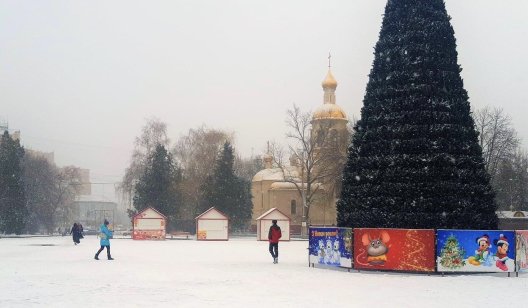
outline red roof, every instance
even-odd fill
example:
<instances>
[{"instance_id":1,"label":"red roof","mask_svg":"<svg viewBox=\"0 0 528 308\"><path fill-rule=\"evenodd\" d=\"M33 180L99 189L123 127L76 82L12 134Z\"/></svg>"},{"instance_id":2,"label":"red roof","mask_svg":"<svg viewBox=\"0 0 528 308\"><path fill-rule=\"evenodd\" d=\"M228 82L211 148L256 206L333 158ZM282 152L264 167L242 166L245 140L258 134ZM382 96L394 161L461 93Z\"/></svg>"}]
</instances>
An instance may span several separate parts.
<instances>
[{"instance_id":1,"label":"red roof","mask_svg":"<svg viewBox=\"0 0 528 308\"><path fill-rule=\"evenodd\" d=\"M225 217L228 221L229 219L229 217L219 210L214 207L212 207L210 208L195 218L196 220L200 218L206 214L213 210L217 212L221 215Z\"/></svg>"},{"instance_id":2,"label":"red roof","mask_svg":"<svg viewBox=\"0 0 528 308\"><path fill-rule=\"evenodd\" d=\"M139 212L135 215L134 214L134 218L135 218L141 215L148 210L150 209L152 210L163 217L164 218L166 219L167 217L158 211L154 208L153 207L149 207ZM141 218L143 216L139 217Z\"/></svg>"},{"instance_id":3,"label":"red roof","mask_svg":"<svg viewBox=\"0 0 528 308\"><path fill-rule=\"evenodd\" d=\"M270 209L261 215L257 218L255 219L257 220L261 220L265 218L266 216L275 211L279 212L281 214L287 218L287 219L291 221L291 218L287 215L283 213L283 212L276 208L272 208Z\"/></svg>"}]
</instances>

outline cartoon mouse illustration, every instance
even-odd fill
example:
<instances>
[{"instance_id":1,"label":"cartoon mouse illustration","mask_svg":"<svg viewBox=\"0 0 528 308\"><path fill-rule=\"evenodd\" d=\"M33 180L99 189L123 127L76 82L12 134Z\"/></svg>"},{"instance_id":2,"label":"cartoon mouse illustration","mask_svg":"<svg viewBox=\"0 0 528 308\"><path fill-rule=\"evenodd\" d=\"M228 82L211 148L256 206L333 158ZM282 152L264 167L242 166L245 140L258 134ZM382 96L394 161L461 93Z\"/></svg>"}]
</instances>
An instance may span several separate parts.
<instances>
[{"instance_id":1,"label":"cartoon mouse illustration","mask_svg":"<svg viewBox=\"0 0 528 308\"><path fill-rule=\"evenodd\" d=\"M384 265L387 260L387 254L389 251L389 246L387 245L390 240L389 234L385 231L381 231L378 237L371 237L369 233L363 234L362 239L362 243L365 247L368 256L366 261L371 265Z\"/></svg>"}]
</instances>

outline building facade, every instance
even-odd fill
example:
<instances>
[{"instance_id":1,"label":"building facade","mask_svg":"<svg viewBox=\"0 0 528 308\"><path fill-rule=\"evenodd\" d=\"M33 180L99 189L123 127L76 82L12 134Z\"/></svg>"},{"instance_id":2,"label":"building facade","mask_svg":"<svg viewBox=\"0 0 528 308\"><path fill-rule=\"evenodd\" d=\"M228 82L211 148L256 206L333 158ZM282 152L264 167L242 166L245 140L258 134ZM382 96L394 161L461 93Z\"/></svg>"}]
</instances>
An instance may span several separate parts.
<instances>
[{"instance_id":1,"label":"building facade","mask_svg":"<svg viewBox=\"0 0 528 308\"><path fill-rule=\"evenodd\" d=\"M253 214L252 225L256 230L256 223L255 219L272 208L276 208L291 218L291 234L300 234L303 227L303 222L313 225L336 225L336 204L340 183L329 181L322 183L312 183L312 191L315 191L307 217L303 218L307 210L304 205L302 192L306 193L306 173L298 160L292 157L288 166L278 167L274 165L274 158L268 154L263 157L265 168L257 173L252 180L252 192ZM324 93L323 102L313 113L311 121L311 142L314 146L314 150L324 156L329 154L328 163L315 168L314 172L322 172L316 168L335 168L340 169L346 158L346 151L350 136L347 128L348 120L346 113L336 103L335 91L337 87L337 83L330 69L322 83Z\"/></svg>"}]
</instances>

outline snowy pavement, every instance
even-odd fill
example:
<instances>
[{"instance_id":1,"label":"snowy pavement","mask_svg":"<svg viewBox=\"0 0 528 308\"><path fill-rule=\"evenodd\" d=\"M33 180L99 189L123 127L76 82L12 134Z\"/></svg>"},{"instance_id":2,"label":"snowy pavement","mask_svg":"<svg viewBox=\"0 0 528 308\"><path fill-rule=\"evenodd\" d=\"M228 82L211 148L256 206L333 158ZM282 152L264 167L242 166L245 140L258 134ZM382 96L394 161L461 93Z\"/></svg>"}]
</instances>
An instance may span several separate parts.
<instances>
[{"instance_id":1,"label":"snowy pavement","mask_svg":"<svg viewBox=\"0 0 528 308\"><path fill-rule=\"evenodd\" d=\"M232 239L227 242L199 242L192 240L169 240L161 242L135 241L128 239L113 239L111 248L114 261L108 261L104 251L97 262L93 257L98 248L98 238L88 235L78 246L74 246L70 237L0 238L0 307L172 307L389 307L525 307L528 300L528 274L508 278L506 274L453 275L448 276L371 272L351 272L307 267L307 241L280 242L279 264L273 264L266 242L259 242L253 239Z\"/></svg>"}]
</instances>

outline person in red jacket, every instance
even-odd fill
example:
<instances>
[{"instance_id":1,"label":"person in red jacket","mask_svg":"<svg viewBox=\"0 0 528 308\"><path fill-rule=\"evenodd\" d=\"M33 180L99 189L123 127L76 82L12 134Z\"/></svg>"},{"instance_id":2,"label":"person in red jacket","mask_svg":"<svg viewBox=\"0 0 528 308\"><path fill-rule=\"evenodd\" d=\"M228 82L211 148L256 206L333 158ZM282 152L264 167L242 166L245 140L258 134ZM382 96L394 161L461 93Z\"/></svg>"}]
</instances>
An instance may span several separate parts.
<instances>
[{"instance_id":1,"label":"person in red jacket","mask_svg":"<svg viewBox=\"0 0 528 308\"><path fill-rule=\"evenodd\" d=\"M271 254L274 260L274 264L278 264L278 242L282 235L280 227L277 224L277 220L272 220L272 224L270 227L268 236L269 242L269 251Z\"/></svg>"}]
</instances>

